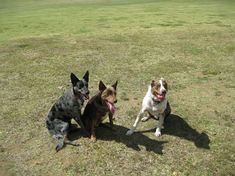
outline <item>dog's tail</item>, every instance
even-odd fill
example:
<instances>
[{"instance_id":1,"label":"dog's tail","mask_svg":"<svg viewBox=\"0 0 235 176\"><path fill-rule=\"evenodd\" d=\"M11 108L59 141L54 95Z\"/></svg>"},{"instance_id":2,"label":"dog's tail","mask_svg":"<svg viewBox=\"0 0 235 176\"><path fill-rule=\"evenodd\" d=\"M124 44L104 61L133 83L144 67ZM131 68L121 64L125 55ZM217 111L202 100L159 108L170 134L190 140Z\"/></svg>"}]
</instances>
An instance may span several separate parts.
<instances>
[{"instance_id":1,"label":"dog's tail","mask_svg":"<svg viewBox=\"0 0 235 176\"><path fill-rule=\"evenodd\" d=\"M58 135L53 136L58 140L58 143L55 149L57 153L59 151L66 145L79 146L79 144L74 143L74 142L69 140L65 138L65 136L57 134Z\"/></svg>"},{"instance_id":2,"label":"dog's tail","mask_svg":"<svg viewBox=\"0 0 235 176\"><path fill-rule=\"evenodd\" d=\"M55 149L56 151L57 152L61 150L65 145L65 141L64 136L60 135L54 135L56 136L52 136L54 137L58 140L58 144L57 144Z\"/></svg>"}]
</instances>

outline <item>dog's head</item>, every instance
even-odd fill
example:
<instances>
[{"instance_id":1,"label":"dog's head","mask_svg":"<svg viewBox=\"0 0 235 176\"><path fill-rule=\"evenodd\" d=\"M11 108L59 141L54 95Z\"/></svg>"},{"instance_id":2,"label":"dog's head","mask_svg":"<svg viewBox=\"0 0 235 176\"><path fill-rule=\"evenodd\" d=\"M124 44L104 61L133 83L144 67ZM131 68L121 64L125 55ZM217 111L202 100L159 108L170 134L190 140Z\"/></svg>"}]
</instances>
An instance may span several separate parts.
<instances>
[{"instance_id":1,"label":"dog's head","mask_svg":"<svg viewBox=\"0 0 235 176\"><path fill-rule=\"evenodd\" d=\"M162 78L158 81L152 80L151 85L151 91L153 95L153 100L156 101L161 102L165 100L168 89L168 86L166 81Z\"/></svg>"},{"instance_id":2,"label":"dog's head","mask_svg":"<svg viewBox=\"0 0 235 176\"><path fill-rule=\"evenodd\" d=\"M84 74L83 79L79 80L75 75L76 74L71 73L71 76L70 74L73 89L74 95L78 97L80 99L84 101L88 99L89 99L89 92L88 87L89 77L89 73L88 71Z\"/></svg>"},{"instance_id":3,"label":"dog's head","mask_svg":"<svg viewBox=\"0 0 235 176\"><path fill-rule=\"evenodd\" d=\"M103 102L107 105L107 107L112 114L114 113L116 109L114 105L117 101L117 96L116 98L117 91L116 93L117 87L117 82L118 84L117 80L112 86L105 86L105 85L101 80L99 83L99 89L101 93L101 98Z\"/></svg>"}]
</instances>

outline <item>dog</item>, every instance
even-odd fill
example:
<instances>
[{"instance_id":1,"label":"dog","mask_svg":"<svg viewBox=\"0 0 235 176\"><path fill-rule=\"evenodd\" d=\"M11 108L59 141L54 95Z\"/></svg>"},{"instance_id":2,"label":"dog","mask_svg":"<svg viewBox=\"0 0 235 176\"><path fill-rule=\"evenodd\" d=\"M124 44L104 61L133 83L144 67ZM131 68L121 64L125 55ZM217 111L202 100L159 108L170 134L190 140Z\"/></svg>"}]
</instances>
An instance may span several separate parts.
<instances>
[{"instance_id":1,"label":"dog","mask_svg":"<svg viewBox=\"0 0 235 176\"><path fill-rule=\"evenodd\" d=\"M64 95L60 97L58 101L54 104L50 110L46 119L46 125L50 133L54 138L58 140L58 143L56 147L56 152L57 152L63 148L65 144L69 144L71 145L78 146L77 145L68 139L68 133L71 128L71 123L72 117L80 126L80 127L84 129L83 122L82 124L81 117L81 109L83 105L84 101L89 99L89 92L88 87L89 77L89 73L88 71L84 74L83 79L79 80L72 72L70 76L72 84L72 88L69 89L65 91Z\"/></svg>"},{"instance_id":2,"label":"dog","mask_svg":"<svg viewBox=\"0 0 235 176\"><path fill-rule=\"evenodd\" d=\"M99 92L89 100L84 110L84 112L82 116L82 121L86 129L90 136L91 140L95 142L96 140L96 127L101 126L103 121L106 119L106 115L108 114L111 129L113 129L113 116L116 109L114 104L117 103L117 99L116 95L117 87L118 82L117 81L111 86L105 86L105 85L101 80L99 83Z\"/></svg>"},{"instance_id":3,"label":"dog","mask_svg":"<svg viewBox=\"0 0 235 176\"><path fill-rule=\"evenodd\" d=\"M156 129L155 134L157 137L161 136L161 130L163 127L164 120L171 112L171 108L169 103L167 99L167 95L168 87L167 82L162 78L158 81L152 80L151 84L149 85L148 90L144 98L142 103L142 107L137 117L133 126L130 130L127 131L126 135L132 135L136 129L140 121L140 120L145 121L149 120L151 118L155 118L153 119L159 120L159 122ZM148 112L149 116L145 117L144 116L144 112Z\"/></svg>"}]
</instances>

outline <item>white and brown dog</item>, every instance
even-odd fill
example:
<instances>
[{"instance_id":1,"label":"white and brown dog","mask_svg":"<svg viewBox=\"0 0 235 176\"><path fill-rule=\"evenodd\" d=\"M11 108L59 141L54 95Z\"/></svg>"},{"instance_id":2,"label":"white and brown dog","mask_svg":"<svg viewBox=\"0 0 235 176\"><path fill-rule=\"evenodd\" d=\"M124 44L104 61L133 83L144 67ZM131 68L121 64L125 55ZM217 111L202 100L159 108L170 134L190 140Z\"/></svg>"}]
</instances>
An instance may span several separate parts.
<instances>
[{"instance_id":1,"label":"white and brown dog","mask_svg":"<svg viewBox=\"0 0 235 176\"><path fill-rule=\"evenodd\" d=\"M150 119L150 118L159 119L159 122L156 129L155 134L157 137L161 135L161 130L163 127L164 119L171 113L171 109L169 103L167 99L167 92L168 90L167 83L162 77L159 81L155 81L153 80L149 86L148 90L143 100L142 104L142 108L137 117L133 126L130 130L127 131L126 135L132 135L136 129L141 119L141 121L146 121ZM148 112L149 116L148 117L144 117L144 112Z\"/></svg>"}]
</instances>

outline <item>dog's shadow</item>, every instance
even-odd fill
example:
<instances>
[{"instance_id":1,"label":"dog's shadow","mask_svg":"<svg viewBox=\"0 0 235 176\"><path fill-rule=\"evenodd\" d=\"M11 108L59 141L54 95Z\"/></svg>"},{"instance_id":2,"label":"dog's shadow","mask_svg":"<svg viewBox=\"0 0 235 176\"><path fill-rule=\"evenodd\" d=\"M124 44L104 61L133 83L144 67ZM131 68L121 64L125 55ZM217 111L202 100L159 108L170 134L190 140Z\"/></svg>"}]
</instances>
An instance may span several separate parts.
<instances>
[{"instance_id":1,"label":"dog's shadow","mask_svg":"<svg viewBox=\"0 0 235 176\"><path fill-rule=\"evenodd\" d=\"M167 141L160 141L161 137L159 138L151 139L142 133L150 132L154 133L156 128L147 130L135 132L132 136L125 136L126 132L130 129L119 125L114 125L115 131L112 130L106 127L98 127L96 132L97 136L97 140L114 141L125 144L126 146L135 150L139 151L141 150L140 146L144 146L147 151L151 151L158 154L162 154L163 146L164 143L167 143ZM203 132L201 133L194 129L181 117L174 114L170 114L166 119L164 125L165 128L162 131L162 135L166 135L165 134L179 137L194 142L195 146L199 148L210 149L209 144L210 140L207 134ZM82 137L87 137L82 129L79 128L70 133L69 138L72 140L76 140Z\"/></svg>"},{"instance_id":2,"label":"dog's shadow","mask_svg":"<svg viewBox=\"0 0 235 176\"><path fill-rule=\"evenodd\" d=\"M96 131L97 140L114 141L125 144L128 147L133 149L137 151L141 151L141 146L145 147L146 151L151 151L157 154L163 154L162 149L163 151L163 144L168 142L164 141L158 141L158 139L151 139L145 135L141 133L137 132L135 133L131 136L127 136L126 133L129 129L125 127L118 125L114 125L114 129L116 130L111 130L110 128L106 127L106 123L105 126L98 127ZM69 138L72 140L76 140L81 137L87 137L84 132L80 128L70 133ZM89 138L86 139L90 140Z\"/></svg>"},{"instance_id":3,"label":"dog's shadow","mask_svg":"<svg viewBox=\"0 0 235 176\"><path fill-rule=\"evenodd\" d=\"M179 116L174 114L171 114L165 119L164 128L162 131L163 136L165 134L175 136L191 141L195 144L195 146L199 148L210 149L209 142L210 144L210 140L207 134L203 132L201 133L191 127L183 118ZM154 129L149 129L151 130L139 131L143 133L148 132L153 132L156 130Z\"/></svg>"}]
</instances>

